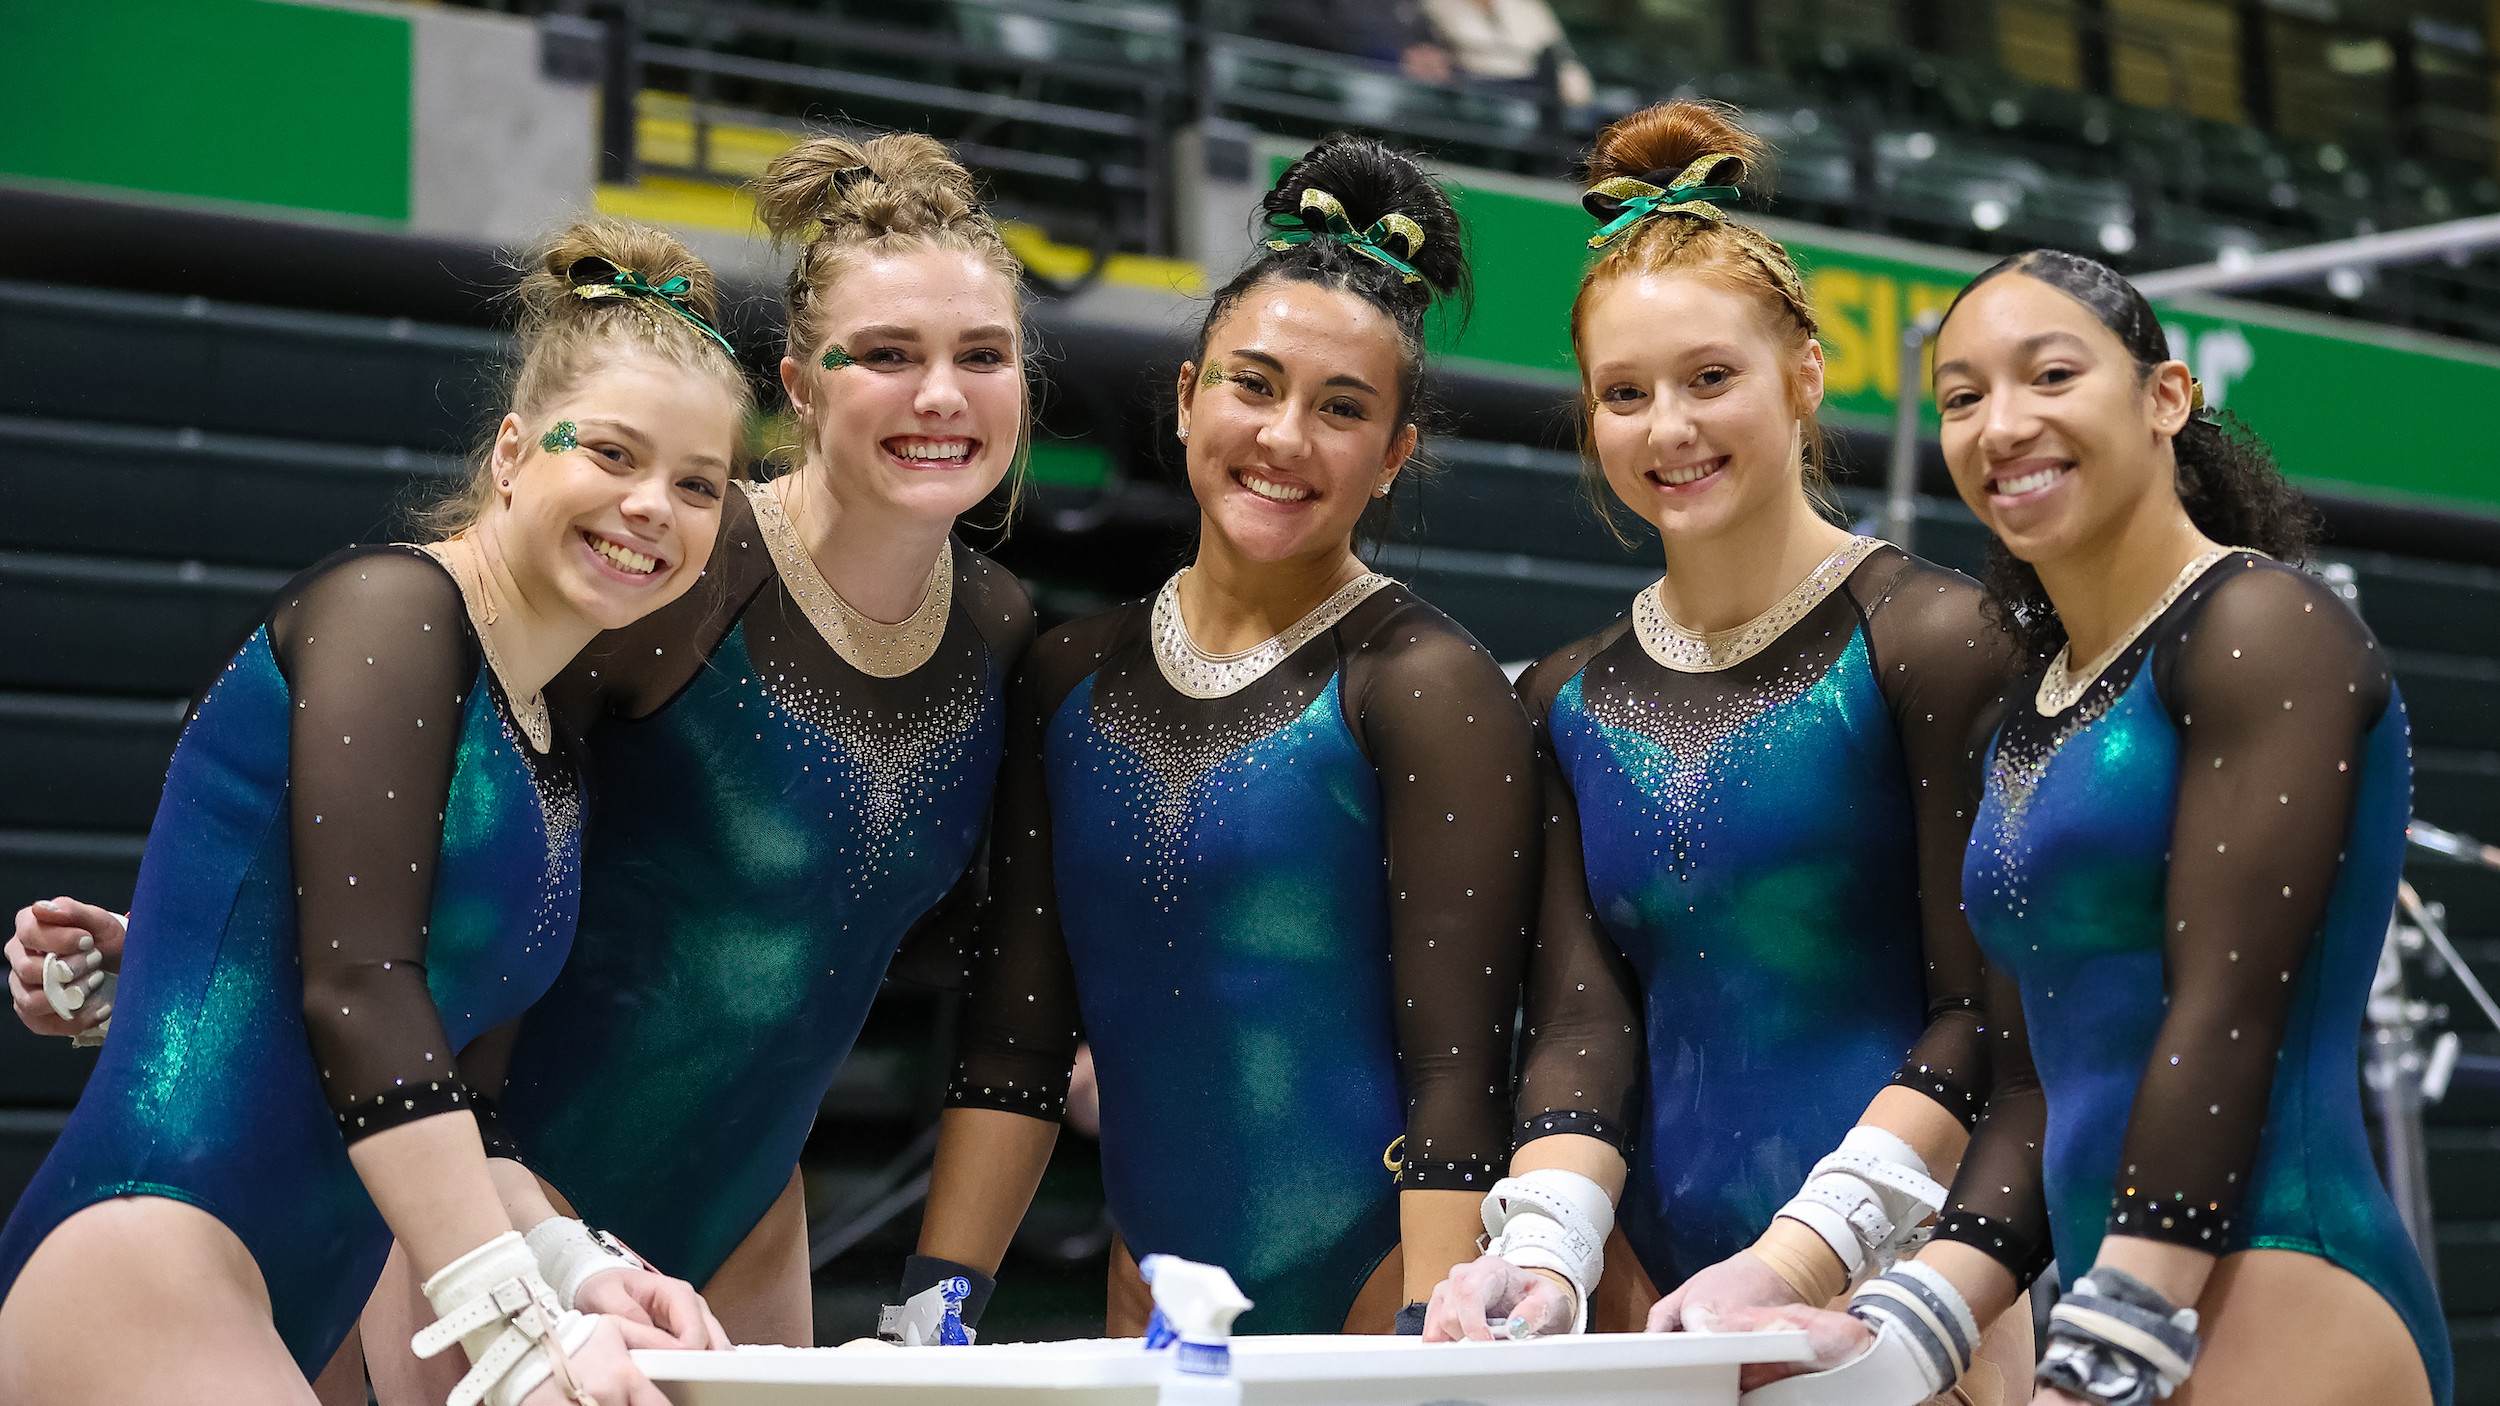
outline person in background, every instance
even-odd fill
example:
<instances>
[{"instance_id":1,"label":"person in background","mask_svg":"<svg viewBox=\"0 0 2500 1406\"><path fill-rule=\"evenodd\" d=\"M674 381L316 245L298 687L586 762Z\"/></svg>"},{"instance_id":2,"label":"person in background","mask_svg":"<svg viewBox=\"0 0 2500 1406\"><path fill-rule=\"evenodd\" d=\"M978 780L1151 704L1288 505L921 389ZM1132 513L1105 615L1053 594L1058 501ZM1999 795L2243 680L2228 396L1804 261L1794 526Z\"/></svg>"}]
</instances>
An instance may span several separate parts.
<instances>
[{"instance_id":1,"label":"person in background","mask_svg":"<svg viewBox=\"0 0 2500 1406\"><path fill-rule=\"evenodd\" d=\"M1538 99L1558 98L1563 107L1574 110L1587 109L1595 93L1589 70L1574 57L1558 20L1546 0L1420 0L1425 15L1460 76L1479 83L1517 88Z\"/></svg>"}]
</instances>

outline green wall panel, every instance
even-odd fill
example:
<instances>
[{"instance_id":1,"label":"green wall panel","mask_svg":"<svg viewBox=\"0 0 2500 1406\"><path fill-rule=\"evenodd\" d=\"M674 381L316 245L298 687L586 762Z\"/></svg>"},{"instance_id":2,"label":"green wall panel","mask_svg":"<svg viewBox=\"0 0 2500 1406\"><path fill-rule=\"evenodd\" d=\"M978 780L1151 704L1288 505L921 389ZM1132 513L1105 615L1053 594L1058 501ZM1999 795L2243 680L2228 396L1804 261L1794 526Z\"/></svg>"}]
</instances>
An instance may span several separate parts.
<instances>
[{"instance_id":1,"label":"green wall panel","mask_svg":"<svg viewBox=\"0 0 2500 1406\"><path fill-rule=\"evenodd\" d=\"M259 0L0 0L0 39L8 54L0 89L0 173L395 220L410 215L412 29L407 19Z\"/></svg>"}]
</instances>

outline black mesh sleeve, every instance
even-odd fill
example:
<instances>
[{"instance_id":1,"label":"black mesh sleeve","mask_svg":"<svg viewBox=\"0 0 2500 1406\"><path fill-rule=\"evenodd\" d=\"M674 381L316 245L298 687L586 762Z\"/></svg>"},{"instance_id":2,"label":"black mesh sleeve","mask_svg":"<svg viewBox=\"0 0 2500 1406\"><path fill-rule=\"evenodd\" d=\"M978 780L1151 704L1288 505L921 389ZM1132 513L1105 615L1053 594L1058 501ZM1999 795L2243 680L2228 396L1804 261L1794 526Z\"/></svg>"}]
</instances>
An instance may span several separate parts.
<instances>
[{"instance_id":1,"label":"black mesh sleeve","mask_svg":"<svg viewBox=\"0 0 2500 1406\"><path fill-rule=\"evenodd\" d=\"M1009 695L1005 747L991 827L989 893L968 955L957 1067L947 1097L948 1106L998 1109L1056 1122L1062 1118L1076 1050L1082 1039L1082 1016L1056 899L1043 747L1050 718L1095 665L1128 612L1116 611L1055 630L1032 647Z\"/></svg>"},{"instance_id":2,"label":"black mesh sleeve","mask_svg":"<svg viewBox=\"0 0 2500 1406\"><path fill-rule=\"evenodd\" d=\"M1605 636L1573 646L1531 667L1519 680L1518 696L1527 712L1536 745L1540 788L1543 859L1540 896L1527 976L1514 1149L1545 1135L1576 1134L1600 1138L1629 1158L1634 1148L1633 1122L1644 1052L1638 983L1618 948L1598 922L1589 893L1575 799L1550 748L1545 728L1554 696L1580 666L1608 641Z\"/></svg>"},{"instance_id":3,"label":"black mesh sleeve","mask_svg":"<svg viewBox=\"0 0 2500 1406\"><path fill-rule=\"evenodd\" d=\"M1346 708L1378 776L1385 820L1394 1026L1406 1115L1402 1187L1407 1190L1482 1190L1500 1176L1508 1160L1512 1039L1540 867L1537 775L1529 730L1502 670L1474 640L1427 606L1409 604L1387 613L1346 656Z\"/></svg>"},{"instance_id":4,"label":"black mesh sleeve","mask_svg":"<svg viewBox=\"0 0 2500 1406\"><path fill-rule=\"evenodd\" d=\"M2108 1231L2218 1251L2243 1195L2268 1108L2277 1057L2301 969L2323 921L2350 825L2363 737L2388 705L2392 685L2387 660L2358 618L2321 583L2293 569L2248 556L2212 568L2203 602L2182 618L2182 640L2157 642L2155 681L2179 731L2179 780L2166 899L2165 968L2169 1005L2131 1109Z\"/></svg>"},{"instance_id":5,"label":"black mesh sleeve","mask_svg":"<svg viewBox=\"0 0 2500 1406\"><path fill-rule=\"evenodd\" d=\"M1996 1259L2013 1274L2019 1292L2045 1270L2054 1256L2041 1171L2047 1115L2046 1097L2034 1067L2016 982L1989 966L1984 969L1984 1019L1979 1029L1990 1077L1988 1096L1937 1224L1935 1239L1964 1243Z\"/></svg>"},{"instance_id":6,"label":"black mesh sleeve","mask_svg":"<svg viewBox=\"0 0 2500 1406\"><path fill-rule=\"evenodd\" d=\"M1983 618L1978 585L1959 574L1910 557L1898 557L1853 576L1849 586L1866 614L1869 641L1881 689L1895 723L1910 788L1916 833L1926 988L1926 1027L1890 1082L1932 1098L1967 1127L1975 1125L1987 1085L1986 1046L1981 1037L1982 959L1961 901L1962 864L1979 799L1978 723L2003 702L2016 659L2011 641Z\"/></svg>"},{"instance_id":7,"label":"black mesh sleeve","mask_svg":"<svg viewBox=\"0 0 2500 1406\"><path fill-rule=\"evenodd\" d=\"M291 583L270 619L272 646L292 698L289 816L307 1031L327 1098L349 1141L416 1119L465 1108L466 1094L427 983L426 944L434 875L466 697L480 675L459 589L441 565L414 549L388 548L344 554Z\"/></svg>"}]
</instances>

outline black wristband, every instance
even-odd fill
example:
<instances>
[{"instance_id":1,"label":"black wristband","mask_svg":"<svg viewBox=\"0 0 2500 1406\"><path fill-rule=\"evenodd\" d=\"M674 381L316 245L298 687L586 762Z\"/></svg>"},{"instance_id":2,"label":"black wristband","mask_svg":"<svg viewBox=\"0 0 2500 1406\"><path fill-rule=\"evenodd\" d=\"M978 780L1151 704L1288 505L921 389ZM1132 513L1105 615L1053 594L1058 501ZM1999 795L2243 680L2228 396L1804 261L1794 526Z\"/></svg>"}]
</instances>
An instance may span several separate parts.
<instances>
[{"instance_id":1,"label":"black wristband","mask_svg":"<svg viewBox=\"0 0 2500 1406\"><path fill-rule=\"evenodd\" d=\"M1409 1303L1398 1310L1395 1319L1395 1334L1403 1336L1420 1336L1424 1330L1428 1307L1425 1303Z\"/></svg>"},{"instance_id":2,"label":"black wristband","mask_svg":"<svg viewBox=\"0 0 2500 1406\"><path fill-rule=\"evenodd\" d=\"M951 1277L962 1276L969 1282L972 1290L959 1309L960 1320L968 1327L977 1327L979 1318L996 1286L995 1278L974 1268L949 1260L915 1254L906 1258L900 1295L904 1302Z\"/></svg>"}]
</instances>

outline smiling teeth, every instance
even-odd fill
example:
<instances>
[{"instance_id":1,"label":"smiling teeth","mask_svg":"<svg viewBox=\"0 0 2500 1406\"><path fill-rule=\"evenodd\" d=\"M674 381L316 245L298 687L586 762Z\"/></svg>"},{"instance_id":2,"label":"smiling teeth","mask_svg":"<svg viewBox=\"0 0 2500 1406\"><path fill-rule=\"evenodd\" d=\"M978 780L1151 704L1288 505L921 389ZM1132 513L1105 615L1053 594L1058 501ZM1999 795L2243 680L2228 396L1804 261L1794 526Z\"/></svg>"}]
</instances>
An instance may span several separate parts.
<instances>
[{"instance_id":1,"label":"smiling teeth","mask_svg":"<svg viewBox=\"0 0 2500 1406\"><path fill-rule=\"evenodd\" d=\"M1241 477L1244 486L1254 493L1274 501L1287 502L1302 501L1313 496L1312 491L1306 488L1293 487L1276 483L1245 473Z\"/></svg>"},{"instance_id":2,"label":"smiling teeth","mask_svg":"<svg viewBox=\"0 0 2500 1406\"><path fill-rule=\"evenodd\" d=\"M900 457L917 460L960 460L968 457L971 447L968 441L956 441L948 443L924 442L902 444L895 451Z\"/></svg>"},{"instance_id":3,"label":"smiling teeth","mask_svg":"<svg viewBox=\"0 0 2500 1406\"><path fill-rule=\"evenodd\" d=\"M606 539L585 534L592 550L621 569L638 574L651 574L658 569L659 563L657 559L631 550Z\"/></svg>"},{"instance_id":4,"label":"smiling teeth","mask_svg":"<svg viewBox=\"0 0 2500 1406\"><path fill-rule=\"evenodd\" d=\"M1669 486L1681 486L1700 480L1716 470L1719 462L1714 460L1699 464L1675 469L1658 471L1657 476L1661 482Z\"/></svg>"},{"instance_id":5,"label":"smiling teeth","mask_svg":"<svg viewBox=\"0 0 2500 1406\"><path fill-rule=\"evenodd\" d=\"M2054 481L2062 470L2052 467L2009 478L1999 478L1994 485L1994 492L2001 496L2018 496L2042 489Z\"/></svg>"}]
</instances>

